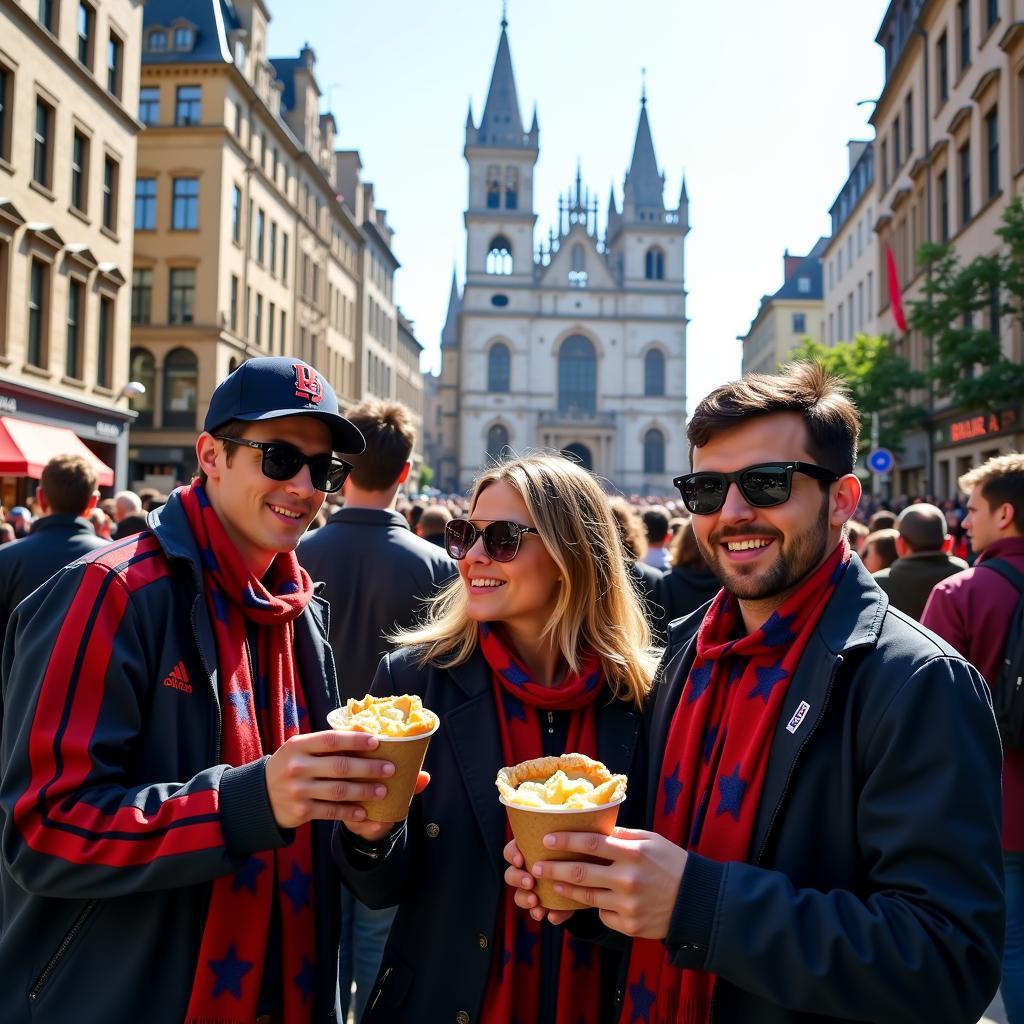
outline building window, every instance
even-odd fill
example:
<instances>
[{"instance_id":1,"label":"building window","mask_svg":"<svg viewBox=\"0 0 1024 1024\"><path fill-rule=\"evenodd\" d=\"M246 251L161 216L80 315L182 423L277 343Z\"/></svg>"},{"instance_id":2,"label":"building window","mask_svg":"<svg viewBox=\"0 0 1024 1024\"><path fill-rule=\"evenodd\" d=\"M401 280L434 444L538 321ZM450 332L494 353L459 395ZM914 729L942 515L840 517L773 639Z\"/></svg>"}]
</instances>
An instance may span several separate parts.
<instances>
[{"instance_id":1,"label":"building window","mask_svg":"<svg viewBox=\"0 0 1024 1024\"><path fill-rule=\"evenodd\" d=\"M283 284L288 284L288 271L289 265L288 261L289 243L289 238L287 234L282 231L282 250L281 273L281 279Z\"/></svg>"},{"instance_id":2,"label":"building window","mask_svg":"<svg viewBox=\"0 0 1024 1024\"><path fill-rule=\"evenodd\" d=\"M882 188L883 192L888 189L889 177L888 147L887 140L883 140L881 144L881 159L880 159L882 178Z\"/></svg>"},{"instance_id":3,"label":"building window","mask_svg":"<svg viewBox=\"0 0 1024 1024\"><path fill-rule=\"evenodd\" d=\"M800 276L797 280L797 291L801 294L811 294L811 279L806 276Z\"/></svg>"},{"instance_id":4,"label":"building window","mask_svg":"<svg viewBox=\"0 0 1024 1024\"><path fill-rule=\"evenodd\" d=\"M106 155L104 161L102 196L102 225L111 232L116 232L117 226L117 209L119 166L116 160Z\"/></svg>"},{"instance_id":5,"label":"building window","mask_svg":"<svg viewBox=\"0 0 1024 1024\"><path fill-rule=\"evenodd\" d=\"M970 48L970 0L958 0L957 11L959 38L959 69L962 74L965 69L970 66L971 61Z\"/></svg>"},{"instance_id":6,"label":"building window","mask_svg":"<svg viewBox=\"0 0 1024 1024\"><path fill-rule=\"evenodd\" d=\"M0 63L0 159L9 161L11 153L11 128L13 109L13 73L5 66Z\"/></svg>"},{"instance_id":7,"label":"building window","mask_svg":"<svg viewBox=\"0 0 1024 1024\"><path fill-rule=\"evenodd\" d=\"M510 355L508 347L503 343L498 342L490 347L488 354L488 392L507 393L510 389Z\"/></svg>"},{"instance_id":8,"label":"building window","mask_svg":"<svg viewBox=\"0 0 1024 1024\"><path fill-rule=\"evenodd\" d=\"M37 184L49 189L51 185L52 153L52 135L54 115L54 109L43 100L37 97L36 106L33 157L33 178Z\"/></svg>"},{"instance_id":9,"label":"building window","mask_svg":"<svg viewBox=\"0 0 1024 1024\"><path fill-rule=\"evenodd\" d=\"M240 104L236 101L232 101L233 115L234 135L241 140L242 132L242 109Z\"/></svg>"},{"instance_id":10,"label":"building window","mask_svg":"<svg viewBox=\"0 0 1024 1024\"><path fill-rule=\"evenodd\" d=\"M510 275L513 271L513 258L511 244L505 236L499 235L493 238L490 244L486 262L486 273L496 275Z\"/></svg>"},{"instance_id":11,"label":"building window","mask_svg":"<svg viewBox=\"0 0 1024 1024\"><path fill-rule=\"evenodd\" d=\"M177 27L174 32L174 49L179 51L184 50L191 50L193 45L193 33L190 27Z\"/></svg>"},{"instance_id":12,"label":"building window","mask_svg":"<svg viewBox=\"0 0 1024 1024\"><path fill-rule=\"evenodd\" d=\"M138 427L151 427L153 422L153 411L155 404L156 371L154 357L146 348L135 348L130 351L129 364L129 378L142 384L146 388L143 394L130 396L129 407L139 415L134 425Z\"/></svg>"},{"instance_id":13,"label":"building window","mask_svg":"<svg viewBox=\"0 0 1024 1024\"><path fill-rule=\"evenodd\" d=\"M71 206L83 213L87 211L87 185L89 140L84 134L76 130L73 135L73 142L71 158Z\"/></svg>"},{"instance_id":14,"label":"building window","mask_svg":"<svg viewBox=\"0 0 1024 1024\"><path fill-rule=\"evenodd\" d=\"M160 100L160 88L147 86L140 89L139 108L139 119L145 126L153 126L159 123L160 112L159 108Z\"/></svg>"},{"instance_id":15,"label":"building window","mask_svg":"<svg viewBox=\"0 0 1024 1024\"><path fill-rule=\"evenodd\" d=\"M269 258L268 263L269 269L272 274L276 274L277 248L277 234L278 230L276 222L271 221L270 227L269 244Z\"/></svg>"},{"instance_id":16,"label":"building window","mask_svg":"<svg viewBox=\"0 0 1024 1024\"><path fill-rule=\"evenodd\" d=\"M895 177L899 169L902 165L902 143L900 118L898 115L894 118L892 130L893 172Z\"/></svg>"},{"instance_id":17,"label":"building window","mask_svg":"<svg viewBox=\"0 0 1024 1024\"><path fill-rule=\"evenodd\" d=\"M936 51L937 73L937 84L938 102L940 106L948 99L949 91L949 61L947 32L943 31L937 43Z\"/></svg>"},{"instance_id":18,"label":"building window","mask_svg":"<svg viewBox=\"0 0 1024 1024\"><path fill-rule=\"evenodd\" d=\"M999 193L1000 189L999 156L998 109L995 105L986 115L985 120L987 158L987 198L991 199Z\"/></svg>"},{"instance_id":19,"label":"building window","mask_svg":"<svg viewBox=\"0 0 1024 1024\"><path fill-rule=\"evenodd\" d=\"M662 250L656 247L648 250L645 255L645 278L649 280L664 280L664 254Z\"/></svg>"},{"instance_id":20,"label":"building window","mask_svg":"<svg viewBox=\"0 0 1024 1024\"><path fill-rule=\"evenodd\" d=\"M643 445L644 474L660 474L665 472L665 443L664 436L660 430L652 428L645 433Z\"/></svg>"},{"instance_id":21,"label":"building window","mask_svg":"<svg viewBox=\"0 0 1024 1024\"><path fill-rule=\"evenodd\" d=\"M107 388L111 387L112 373L112 357L113 349L112 336L114 325L114 300L107 296L100 296L97 342L97 370L96 383L98 387Z\"/></svg>"},{"instance_id":22,"label":"building window","mask_svg":"<svg viewBox=\"0 0 1024 1024\"><path fill-rule=\"evenodd\" d=\"M990 289L989 298L989 319L990 333L997 342L1000 338L1001 301L1000 290L996 285Z\"/></svg>"},{"instance_id":23,"label":"building window","mask_svg":"<svg viewBox=\"0 0 1024 1024\"><path fill-rule=\"evenodd\" d=\"M572 335L563 342L558 352L558 408L560 412L567 413L593 414L596 409L597 363L594 347L590 340L581 335Z\"/></svg>"},{"instance_id":24,"label":"building window","mask_svg":"<svg viewBox=\"0 0 1024 1024\"><path fill-rule=\"evenodd\" d=\"M969 140L958 152L958 156L960 179L961 226L966 225L972 218L971 194L971 163L970 144Z\"/></svg>"},{"instance_id":25,"label":"building window","mask_svg":"<svg viewBox=\"0 0 1024 1024\"><path fill-rule=\"evenodd\" d=\"M197 85L177 86L176 94L175 125L180 126L199 125L201 117L201 87Z\"/></svg>"},{"instance_id":26,"label":"building window","mask_svg":"<svg viewBox=\"0 0 1024 1024\"><path fill-rule=\"evenodd\" d=\"M90 69L92 62L93 37L95 20L95 12L89 4L80 1L79 6L77 40L77 54L79 62Z\"/></svg>"},{"instance_id":27,"label":"building window","mask_svg":"<svg viewBox=\"0 0 1024 1024\"><path fill-rule=\"evenodd\" d=\"M131 320L133 325L148 325L151 321L151 312L153 271L149 268L134 268L132 279L131 308ZM132 379L138 379L133 375Z\"/></svg>"},{"instance_id":28,"label":"building window","mask_svg":"<svg viewBox=\"0 0 1024 1024\"><path fill-rule=\"evenodd\" d=\"M665 361L663 353L657 349L651 349L646 354L644 360L644 395L648 397L663 396L665 392Z\"/></svg>"},{"instance_id":29,"label":"building window","mask_svg":"<svg viewBox=\"0 0 1024 1024\"><path fill-rule=\"evenodd\" d=\"M134 218L134 226L136 230L155 230L157 215L157 182L155 178L137 178L136 183Z\"/></svg>"},{"instance_id":30,"label":"building window","mask_svg":"<svg viewBox=\"0 0 1024 1024\"><path fill-rule=\"evenodd\" d=\"M193 428L195 423L198 383L198 365L196 355L186 348L176 348L169 353L164 361L163 402L163 427L172 427Z\"/></svg>"},{"instance_id":31,"label":"building window","mask_svg":"<svg viewBox=\"0 0 1024 1024\"><path fill-rule=\"evenodd\" d=\"M497 166L492 165L487 167L486 176L486 207L489 209L500 209L501 193L500 171Z\"/></svg>"},{"instance_id":32,"label":"building window","mask_svg":"<svg viewBox=\"0 0 1024 1024\"><path fill-rule=\"evenodd\" d=\"M240 244L241 238L241 208L242 194L240 186L234 185L232 192L231 229L231 235L232 239L235 243Z\"/></svg>"},{"instance_id":33,"label":"building window","mask_svg":"<svg viewBox=\"0 0 1024 1024\"><path fill-rule=\"evenodd\" d=\"M263 264L265 252L265 213L263 209L258 209L256 217L256 235L255 258L258 263Z\"/></svg>"},{"instance_id":34,"label":"building window","mask_svg":"<svg viewBox=\"0 0 1024 1024\"><path fill-rule=\"evenodd\" d=\"M905 100L904 109L905 133L905 143L906 155L909 160L912 156L914 144L913 121L913 93L909 92Z\"/></svg>"},{"instance_id":35,"label":"building window","mask_svg":"<svg viewBox=\"0 0 1024 1024\"><path fill-rule=\"evenodd\" d=\"M509 445L509 433L506 427L500 424L495 424L488 430L486 446L486 459L488 463L495 463L500 461Z\"/></svg>"},{"instance_id":36,"label":"building window","mask_svg":"<svg viewBox=\"0 0 1024 1024\"><path fill-rule=\"evenodd\" d=\"M582 244L575 244L572 249L571 254L571 268L568 275L568 282L570 287L586 287L588 280L588 274L586 270L585 255Z\"/></svg>"},{"instance_id":37,"label":"building window","mask_svg":"<svg viewBox=\"0 0 1024 1024\"><path fill-rule=\"evenodd\" d=\"M998 0L985 0L986 18L986 30L991 29L999 19L999 9Z\"/></svg>"},{"instance_id":38,"label":"building window","mask_svg":"<svg viewBox=\"0 0 1024 1024\"><path fill-rule=\"evenodd\" d=\"M238 309L240 282L237 275L232 274L230 278L230 298L229 319L230 327L233 332L237 333L238 329Z\"/></svg>"},{"instance_id":39,"label":"building window","mask_svg":"<svg viewBox=\"0 0 1024 1024\"><path fill-rule=\"evenodd\" d=\"M285 349L286 335L286 311L282 309L279 315L280 320L279 339L280 352L283 354Z\"/></svg>"},{"instance_id":40,"label":"building window","mask_svg":"<svg viewBox=\"0 0 1024 1024\"><path fill-rule=\"evenodd\" d=\"M28 327L26 363L44 369L48 360L47 345L50 275L50 265L38 258L32 258L30 266L29 297L28 308Z\"/></svg>"},{"instance_id":41,"label":"building window","mask_svg":"<svg viewBox=\"0 0 1024 1024\"><path fill-rule=\"evenodd\" d=\"M274 345L275 309L275 304L272 302L268 302L267 325L267 349L272 354Z\"/></svg>"},{"instance_id":42,"label":"building window","mask_svg":"<svg viewBox=\"0 0 1024 1024\"><path fill-rule=\"evenodd\" d=\"M172 221L171 226L173 230L198 230L198 202L199 184L197 178L173 178L172 207Z\"/></svg>"},{"instance_id":43,"label":"building window","mask_svg":"<svg viewBox=\"0 0 1024 1024\"><path fill-rule=\"evenodd\" d=\"M255 297L254 332L253 342L258 346L262 345L263 318L263 297L258 292Z\"/></svg>"},{"instance_id":44,"label":"building window","mask_svg":"<svg viewBox=\"0 0 1024 1024\"><path fill-rule=\"evenodd\" d=\"M84 283L76 278L68 277L68 301L66 331L65 375L75 380L82 380L82 333L84 313Z\"/></svg>"},{"instance_id":45,"label":"building window","mask_svg":"<svg viewBox=\"0 0 1024 1024\"><path fill-rule=\"evenodd\" d=\"M148 39L148 49L153 52L167 51L167 33L162 30L155 30L150 32Z\"/></svg>"},{"instance_id":46,"label":"building window","mask_svg":"<svg viewBox=\"0 0 1024 1024\"><path fill-rule=\"evenodd\" d=\"M107 54L107 88L110 93L117 98L121 98L122 80L123 53L124 47L123 42L115 33L111 32L108 39Z\"/></svg>"},{"instance_id":47,"label":"building window","mask_svg":"<svg viewBox=\"0 0 1024 1024\"><path fill-rule=\"evenodd\" d=\"M804 334L806 331L806 317L804 313L792 313L792 333L797 334Z\"/></svg>"},{"instance_id":48,"label":"building window","mask_svg":"<svg viewBox=\"0 0 1024 1024\"><path fill-rule=\"evenodd\" d=\"M194 301L195 293L195 268L171 268L169 278L169 299L168 322L172 324L188 324L193 322Z\"/></svg>"},{"instance_id":49,"label":"building window","mask_svg":"<svg viewBox=\"0 0 1024 1024\"><path fill-rule=\"evenodd\" d=\"M57 15L59 7L59 0L39 0L38 11L38 22L50 31L53 35L57 35Z\"/></svg>"},{"instance_id":50,"label":"building window","mask_svg":"<svg viewBox=\"0 0 1024 1024\"><path fill-rule=\"evenodd\" d=\"M950 237L949 190L948 175L946 171L942 171L937 178L939 206L939 217L940 239L942 243L948 242Z\"/></svg>"},{"instance_id":51,"label":"building window","mask_svg":"<svg viewBox=\"0 0 1024 1024\"><path fill-rule=\"evenodd\" d=\"M505 202L504 204L506 209L515 210L518 206L518 170L514 167L507 167L505 174Z\"/></svg>"}]
</instances>

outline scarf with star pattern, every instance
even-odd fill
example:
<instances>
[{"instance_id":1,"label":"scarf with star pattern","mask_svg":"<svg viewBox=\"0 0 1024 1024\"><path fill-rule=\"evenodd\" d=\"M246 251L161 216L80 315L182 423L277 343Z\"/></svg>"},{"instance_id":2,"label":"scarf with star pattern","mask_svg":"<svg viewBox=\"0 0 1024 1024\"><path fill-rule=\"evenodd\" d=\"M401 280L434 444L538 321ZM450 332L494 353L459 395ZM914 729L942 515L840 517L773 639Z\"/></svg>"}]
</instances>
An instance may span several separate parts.
<instances>
[{"instance_id":1,"label":"scarf with star pattern","mask_svg":"<svg viewBox=\"0 0 1024 1024\"><path fill-rule=\"evenodd\" d=\"M314 593L311 580L292 552L277 554L263 583L251 574L197 480L181 491L181 500L202 561L205 596L215 634L222 723L221 757L226 764L240 767L262 758L266 741L272 753L291 735L308 730L308 715L293 657L294 619L302 613ZM296 828L293 842L279 850L252 853L235 874L214 880L186 1020L189 1024L216 1021L220 1024L251 1024L255 1020L275 898L280 901L282 1002L281 1013L286 1024L303 1024L311 1020L314 971L314 908L311 825ZM258 624L258 653L253 666L248 655L246 620ZM253 680L253 668L265 678Z\"/></svg>"},{"instance_id":2,"label":"scarf with star pattern","mask_svg":"<svg viewBox=\"0 0 1024 1024\"><path fill-rule=\"evenodd\" d=\"M741 636L742 622L735 597L722 589L713 601L697 633L695 657L670 726L663 759L661 783L654 810L652 829L683 848L720 862L747 862L774 735L788 686L815 627L848 565L851 552L845 539L825 561L755 632ZM708 1024L715 976L706 972L673 968L663 942L639 939L633 941L621 1024Z\"/></svg>"},{"instance_id":3,"label":"scarf with star pattern","mask_svg":"<svg viewBox=\"0 0 1024 1024\"><path fill-rule=\"evenodd\" d=\"M495 932L497 939L481 1015L482 1024L516 1024L552 1018L556 1024L598 1024L600 1017L600 950L590 943L574 937L562 929L556 939L561 947L557 983L557 1004L554 1015L540 1013L542 925L514 904L514 889L504 885ZM568 674L558 686L548 687L535 682L528 671L490 624L480 625L480 648L492 672L504 763L508 766L543 756L540 711L571 711L566 741L567 750L597 757L595 698L603 691L603 672L599 657L592 650L583 656L578 674ZM513 837L506 820L506 842Z\"/></svg>"}]
</instances>

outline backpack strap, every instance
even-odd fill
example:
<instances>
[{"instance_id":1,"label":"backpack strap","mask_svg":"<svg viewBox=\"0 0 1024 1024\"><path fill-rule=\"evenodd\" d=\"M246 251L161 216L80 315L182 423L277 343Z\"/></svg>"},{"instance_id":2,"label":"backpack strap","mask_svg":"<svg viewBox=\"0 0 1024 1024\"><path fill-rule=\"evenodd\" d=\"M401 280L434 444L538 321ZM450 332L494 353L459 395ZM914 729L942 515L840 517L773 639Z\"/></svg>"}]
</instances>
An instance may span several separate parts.
<instances>
[{"instance_id":1,"label":"backpack strap","mask_svg":"<svg viewBox=\"0 0 1024 1024\"><path fill-rule=\"evenodd\" d=\"M976 564L975 568L989 568L996 572L1014 586L1023 597L1024 595L1024 575L1006 560L998 558L994 558Z\"/></svg>"}]
</instances>

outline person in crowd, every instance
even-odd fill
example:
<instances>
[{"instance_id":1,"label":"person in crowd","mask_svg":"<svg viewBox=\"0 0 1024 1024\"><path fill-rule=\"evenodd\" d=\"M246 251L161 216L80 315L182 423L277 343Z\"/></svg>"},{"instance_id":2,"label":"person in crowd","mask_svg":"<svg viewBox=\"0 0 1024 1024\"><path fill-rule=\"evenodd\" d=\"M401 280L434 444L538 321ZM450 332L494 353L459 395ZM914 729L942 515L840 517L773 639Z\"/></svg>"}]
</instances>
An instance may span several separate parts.
<instances>
[{"instance_id":1,"label":"person in crowd","mask_svg":"<svg viewBox=\"0 0 1024 1024\"><path fill-rule=\"evenodd\" d=\"M888 599L849 548L843 532L862 492L854 473L859 417L843 386L816 363L796 363L777 376L754 374L716 389L698 405L688 426L692 470L679 482L699 545L724 586L701 621L694 615L673 627L649 716L648 830L617 830L611 837L557 832L544 840L556 853L587 853L599 861L540 861L533 875L553 881L566 896L600 910L603 925L634 940L623 984L623 1021L803 1024L845 1021L978 1021L998 986L1004 919L1000 848L1000 744L984 680L951 646L888 607ZM507 879L533 917L544 917L513 842L506 849Z\"/></svg>"},{"instance_id":2,"label":"person in crowd","mask_svg":"<svg viewBox=\"0 0 1024 1024\"><path fill-rule=\"evenodd\" d=\"M647 543L647 550L640 560L662 572L671 567L668 552L668 548L671 538L669 527L671 517L664 506L654 505L643 510L642 519L645 528Z\"/></svg>"},{"instance_id":3,"label":"person in crowd","mask_svg":"<svg viewBox=\"0 0 1024 1024\"><path fill-rule=\"evenodd\" d=\"M899 530L894 528L884 528L876 531L868 535L864 545L863 562L868 571L873 574L889 568L899 559L899 551L897 545L899 538Z\"/></svg>"},{"instance_id":4,"label":"person in crowd","mask_svg":"<svg viewBox=\"0 0 1024 1024\"><path fill-rule=\"evenodd\" d=\"M147 529L148 524L145 512L139 495L132 491L124 490L114 496L114 516L115 526L113 532L113 538L118 541Z\"/></svg>"},{"instance_id":5,"label":"person in crowd","mask_svg":"<svg viewBox=\"0 0 1024 1024\"><path fill-rule=\"evenodd\" d=\"M26 506L13 506L7 514L7 521L14 529L16 538L20 539L28 534L32 529L34 518L31 511Z\"/></svg>"},{"instance_id":6,"label":"person in crowd","mask_svg":"<svg viewBox=\"0 0 1024 1024\"><path fill-rule=\"evenodd\" d=\"M648 549L644 523L636 507L623 497L613 497L607 500L617 526L621 543L627 559L627 573L641 596L649 626L657 640L663 643L665 638L665 627L667 622L659 596L660 583L663 572L642 560Z\"/></svg>"},{"instance_id":7,"label":"person in crowd","mask_svg":"<svg viewBox=\"0 0 1024 1024\"><path fill-rule=\"evenodd\" d=\"M866 543L869 536L869 531L866 525L856 520L851 520L847 525L847 538L854 553L863 556Z\"/></svg>"},{"instance_id":8,"label":"person in crowd","mask_svg":"<svg viewBox=\"0 0 1024 1024\"><path fill-rule=\"evenodd\" d=\"M14 528L11 524L5 521L0 524L0 545L11 543L17 540Z\"/></svg>"},{"instance_id":9,"label":"person in crowd","mask_svg":"<svg viewBox=\"0 0 1024 1024\"><path fill-rule=\"evenodd\" d=\"M456 574L456 566L443 550L414 535L403 516L394 510L398 490L408 477L416 434L407 408L399 402L373 400L351 408L347 417L364 434L366 449L352 459L353 469L343 486L344 506L333 514L325 526L304 538L296 554L313 579L324 582L331 611L329 637L339 671L340 700L363 697L368 691L381 656L390 648L386 637L397 630L411 627L424 611L425 602ZM356 1019L361 1019L377 971L394 914L393 909L372 909L358 902L347 890L342 893L341 950L339 964L339 1019L346 1019L354 980Z\"/></svg>"},{"instance_id":10,"label":"person in crowd","mask_svg":"<svg viewBox=\"0 0 1024 1024\"><path fill-rule=\"evenodd\" d=\"M898 517L896 513L887 508L880 508L872 514L868 522L869 533L874 533L881 530L888 529L896 529Z\"/></svg>"},{"instance_id":11,"label":"person in crowd","mask_svg":"<svg viewBox=\"0 0 1024 1024\"><path fill-rule=\"evenodd\" d=\"M44 466L36 493L36 501L42 515L34 521L31 533L0 551L0 645L3 641L11 615L17 605L61 568L107 543L97 536L88 518L99 497L95 470L86 459L73 455L57 455Z\"/></svg>"},{"instance_id":12,"label":"person in crowd","mask_svg":"<svg viewBox=\"0 0 1024 1024\"><path fill-rule=\"evenodd\" d=\"M658 593L658 600L665 610L666 621L670 622L691 613L711 600L722 586L717 577L711 572L698 545L691 521L683 522L673 540L671 551L672 568L661 577Z\"/></svg>"},{"instance_id":13,"label":"person in crowd","mask_svg":"<svg viewBox=\"0 0 1024 1024\"><path fill-rule=\"evenodd\" d=\"M447 549L459 566L460 577L432 602L427 623L398 637L399 650L381 661L372 692L417 694L441 718L440 731L429 746L424 766L432 782L398 826L351 822L335 832L335 854L346 883L369 905L400 903L363 1024L422 1024L436 1021L537 1022L612 1022L617 954L597 950L519 913L502 881L502 850L510 832L493 782L500 768L547 755L579 752L601 760L612 772L628 774L642 802L641 708L658 661L642 608L626 573L626 558L605 496L593 475L560 455L533 455L498 463L479 476L466 519L455 519L446 526ZM629 797L621 813L629 821Z\"/></svg>"},{"instance_id":14,"label":"person in crowd","mask_svg":"<svg viewBox=\"0 0 1024 1024\"><path fill-rule=\"evenodd\" d=\"M323 603L293 551L326 492L338 489L349 467L333 453L361 451L362 435L338 413L337 396L316 369L291 357L246 360L214 390L196 447L200 475L153 515L150 530L94 551L51 578L14 611L2 663L3 718L0 739L0 905L0 1019L6 1024L53 1022L313 1021L333 1018L336 980L338 880L330 864L330 821L365 817L359 802L384 792L394 765L375 755L376 737L327 729L326 714L339 704Z\"/></svg>"},{"instance_id":15,"label":"person in crowd","mask_svg":"<svg viewBox=\"0 0 1024 1024\"><path fill-rule=\"evenodd\" d=\"M97 505L92 509L87 517L92 525L97 536L106 542L111 540L113 525L112 521L103 510Z\"/></svg>"},{"instance_id":16,"label":"person in crowd","mask_svg":"<svg viewBox=\"0 0 1024 1024\"><path fill-rule=\"evenodd\" d=\"M968 567L966 562L949 554L953 540L947 533L946 518L941 509L929 503L918 503L907 507L899 516L896 543L898 559L889 566L874 573L875 579L888 596L891 605L915 619L920 619L933 586L942 580Z\"/></svg>"},{"instance_id":17,"label":"person in crowd","mask_svg":"<svg viewBox=\"0 0 1024 1024\"><path fill-rule=\"evenodd\" d=\"M963 524L963 515L960 509L953 507L945 510L945 514L948 532L952 540L950 554L967 562L973 557L967 532Z\"/></svg>"},{"instance_id":18,"label":"person in crowd","mask_svg":"<svg viewBox=\"0 0 1024 1024\"><path fill-rule=\"evenodd\" d=\"M430 505L425 508L419 520L417 532L421 538L437 546L444 547L444 533L446 525L453 518L449 510L443 505Z\"/></svg>"},{"instance_id":19,"label":"person in crowd","mask_svg":"<svg viewBox=\"0 0 1024 1024\"><path fill-rule=\"evenodd\" d=\"M1000 561L1024 575L1024 454L1014 453L993 457L958 479L958 486L968 497L964 525L977 558L974 565L935 584L922 615L921 623L938 634L978 668L992 687L997 686L1011 630L1011 622L1022 596L1014 584L986 563ZM1002 840L1006 882L1007 924L1001 991L1010 1024L1024 1023L1024 750L1005 743L1003 767L1003 827Z\"/></svg>"}]
</instances>

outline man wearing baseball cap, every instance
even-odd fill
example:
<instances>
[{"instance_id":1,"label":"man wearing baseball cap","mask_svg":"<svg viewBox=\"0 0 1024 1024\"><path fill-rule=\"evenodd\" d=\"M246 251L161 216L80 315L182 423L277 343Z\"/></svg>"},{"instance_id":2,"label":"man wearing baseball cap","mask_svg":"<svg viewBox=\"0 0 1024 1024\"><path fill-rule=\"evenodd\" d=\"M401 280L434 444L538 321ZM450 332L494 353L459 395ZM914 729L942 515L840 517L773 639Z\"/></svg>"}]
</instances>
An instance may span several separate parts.
<instances>
[{"instance_id":1,"label":"man wearing baseball cap","mask_svg":"<svg viewBox=\"0 0 1024 1024\"><path fill-rule=\"evenodd\" d=\"M0 966L0 1021L60 1022L302 1022L334 1019L338 894L328 855L331 821L366 817L355 801L379 795L394 767L374 755L376 738L328 730L325 715L339 703L322 601L292 552L329 491L339 490L350 468L335 453L359 453L365 444L359 431L339 414L336 396L322 375L302 361L281 357L243 362L214 392L196 448L199 476L149 516L149 528L65 568L18 607L12 619L2 664L3 721L0 742L0 820L2 827Z\"/></svg>"}]
</instances>

